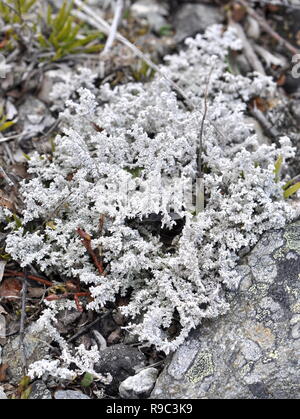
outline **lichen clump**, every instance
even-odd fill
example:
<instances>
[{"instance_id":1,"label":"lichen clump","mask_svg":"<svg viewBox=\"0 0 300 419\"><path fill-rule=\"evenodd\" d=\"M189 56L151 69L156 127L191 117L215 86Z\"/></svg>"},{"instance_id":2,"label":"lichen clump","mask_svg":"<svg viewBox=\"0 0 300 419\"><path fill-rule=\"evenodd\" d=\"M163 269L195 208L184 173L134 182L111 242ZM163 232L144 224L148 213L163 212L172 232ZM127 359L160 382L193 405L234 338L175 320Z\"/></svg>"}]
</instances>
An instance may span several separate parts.
<instances>
[{"instance_id":1,"label":"lichen clump","mask_svg":"<svg viewBox=\"0 0 300 419\"><path fill-rule=\"evenodd\" d=\"M120 296L126 296L129 303L120 308L131 321L128 328L138 335L141 341L154 345L167 353L176 349L203 318L213 318L225 313L229 308L223 289L237 287L240 277L236 268L240 250L254 245L265 230L282 227L293 214L282 193L283 182L274 177L274 163L281 154L284 161L293 156L294 151L286 137L280 138L281 148L259 143L253 130L245 121L244 114L249 100L256 96L270 98L276 90L270 78L255 74L245 77L230 73L227 62L228 49L238 50L241 46L232 29L224 32L222 26L213 26L203 35L187 40L187 49L179 54L165 58L168 63L160 68L184 89L196 108L191 112L159 75L147 84L131 83L111 89L107 84L100 88L72 90L72 82L68 84L68 99L61 115L64 124L63 133L55 139L55 152L50 156L33 155L29 163L30 180L23 183L22 190L25 205L21 227L8 235L6 250L24 266L34 264L47 273L80 279L82 283L88 285L92 298L85 308L97 310ZM205 210L195 215L193 208L183 199L182 192L189 187L197 176L197 151L207 78L209 73L208 116L204 126L202 161L205 189ZM183 220L183 227L168 246L143 222L155 214L160 217L162 229L173 229L178 219ZM99 274L77 234L78 227L92 236L91 247L102 251L107 272L105 276ZM44 321L40 318L39 327L49 327L49 308L71 302L51 302ZM93 75L85 71L82 83L92 84ZM169 328L175 324L177 332L172 336ZM35 231L26 226L38 221ZM103 227L99 227L99 217L104 217ZM219 136L213 124L224 134Z\"/></svg>"}]
</instances>

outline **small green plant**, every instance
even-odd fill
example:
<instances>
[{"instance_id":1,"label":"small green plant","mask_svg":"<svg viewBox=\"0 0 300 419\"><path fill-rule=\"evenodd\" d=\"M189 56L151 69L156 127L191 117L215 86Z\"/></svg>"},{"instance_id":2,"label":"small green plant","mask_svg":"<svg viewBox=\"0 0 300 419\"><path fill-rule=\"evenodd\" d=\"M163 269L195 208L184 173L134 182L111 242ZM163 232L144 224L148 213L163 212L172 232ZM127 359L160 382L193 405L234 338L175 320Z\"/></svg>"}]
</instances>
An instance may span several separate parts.
<instances>
[{"instance_id":1,"label":"small green plant","mask_svg":"<svg viewBox=\"0 0 300 419\"><path fill-rule=\"evenodd\" d=\"M172 27L173 26L168 24L166 25L165 25L161 27L160 27L159 31L159 35L162 36L169 36L173 35L174 31Z\"/></svg>"},{"instance_id":2,"label":"small green plant","mask_svg":"<svg viewBox=\"0 0 300 419\"><path fill-rule=\"evenodd\" d=\"M1 132L7 129L12 126L15 122L13 121L9 121L6 116L3 112L3 107L0 107L0 132Z\"/></svg>"},{"instance_id":3,"label":"small green plant","mask_svg":"<svg viewBox=\"0 0 300 419\"><path fill-rule=\"evenodd\" d=\"M292 179L288 181L287 181L283 187L282 186L283 191L283 195L286 200L288 198L297 192L300 188L300 182L295 182L296 179ZM275 181L278 182L280 178L280 174L283 161L283 157L280 154L275 163L274 173L275 175Z\"/></svg>"},{"instance_id":4,"label":"small green plant","mask_svg":"<svg viewBox=\"0 0 300 419\"><path fill-rule=\"evenodd\" d=\"M60 9L55 13L49 4L46 12L40 12L44 8L39 8L40 3L46 3L45 1L39 2L36 0L8 0L4 2L0 2L0 15L6 24L11 25L11 29L6 33L9 37L9 41L18 41L22 40L25 27L27 32L31 31L35 41L35 46L43 53L45 52L50 53L52 61L56 61L65 56L70 54L99 52L103 47L103 42L104 34L98 31L96 32L87 28L85 24L78 22L76 18L72 15L73 1L65 0ZM6 42L11 51L15 46L11 42Z\"/></svg>"},{"instance_id":5,"label":"small green plant","mask_svg":"<svg viewBox=\"0 0 300 419\"><path fill-rule=\"evenodd\" d=\"M283 194L285 199L289 198L291 196L297 192L300 188L300 182L293 183L292 179L291 181L288 181L283 187Z\"/></svg>"},{"instance_id":6,"label":"small green plant","mask_svg":"<svg viewBox=\"0 0 300 419\"><path fill-rule=\"evenodd\" d=\"M280 178L280 174L283 161L283 157L280 154L276 161L274 167L274 169L275 181L278 182Z\"/></svg>"},{"instance_id":7,"label":"small green plant","mask_svg":"<svg viewBox=\"0 0 300 419\"><path fill-rule=\"evenodd\" d=\"M139 82L144 81L148 81L154 78L154 70L150 68L148 64L141 60L140 60L135 67L135 68L132 69L132 75L135 81Z\"/></svg>"},{"instance_id":8,"label":"small green plant","mask_svg":"<svg viewBox=\"0 0 300 419\"><path fill-rule=\"evenodd\" d=\"M83 53L91 53L100 51L103 47L102 43L92 43L97 40L102 40L105 36L100 32L95 32L87 34L83 34L83 25L79 23L76 23L76 19L71 15L73 5L73 1L69 3L66 0L56 15L53 15L52 7L49 5L45 22L47 26L38 35L38 41L41 47L45 49L54 51L55 55L51 60L55 61L68 54Z\"/></svg>"},{"instance_id":9,"label":"small green plant","mask_svg":"<svg viewBox=\"0 0 300 419\"><path fill-rule=\"evenodd\" d=\"M80 384L81 384L81 386L85 388L91 386L94 380L94 378L92 374L88 372L86 372L83 377Z\"/></svg>"},{"instance_id":10,"label":"small green plant","mask_svg":"<svg viewBox=\"0 0 300 419\"><path fill-rule=\"evenodd\" d=\"M5 22L8 23L22 23L23 21L24 15L29 12L33 5L36 4L37 0L6 0L5 4L2 0L0 3L0 15Z\"/></svg>"}]
</instances>

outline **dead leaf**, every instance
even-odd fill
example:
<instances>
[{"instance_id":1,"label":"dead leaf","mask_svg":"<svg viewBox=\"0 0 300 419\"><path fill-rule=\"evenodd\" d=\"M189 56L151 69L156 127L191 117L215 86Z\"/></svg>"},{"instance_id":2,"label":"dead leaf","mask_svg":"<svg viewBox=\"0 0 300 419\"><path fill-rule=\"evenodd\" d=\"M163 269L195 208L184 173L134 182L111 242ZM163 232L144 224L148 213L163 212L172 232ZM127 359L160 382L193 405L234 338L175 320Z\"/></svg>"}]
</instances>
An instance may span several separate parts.
<instances>
[{"instance_id":1,"label":"dead leaf","mask_svg":"<svg viewBox=\"0 0 300 419\"><path fill-rule=\"evenodd\" d=\"M111 332L107 339L107 343L110 344L115 344L119 342L120 342L121 338L122 332L121 328L118 328Z\"/></svg>"},{"instance_id":2,"label":"dead leaf","mask_svg":"<svg viewBox=\"0 0 300 419\"><path fill-rule=\"evenodd\" d=\"M262 112L266 112L269 108L269 104L267 100L260 97L254 97L251 101L250 103L250 107L253 108L257 107L256 108L258 109Z\"/></svg>"},{"instance_id":3,"label":"dead leaf","mask_svg":"<svg viewBox=\"0 0 300 419\"><path fill-rule=\"evenodd\" d=\"M16 278L8 278L3 281L0 287L0 297L3 297L9 300L15 300L15 299L20 297L20 293L22 288L22 281Z\"/></svg>"},{"instance_id":4,"label":"dead leaf","mask_svg":"<svg viewBox=\"0 0 300 419\"><path fill-rule=\"evenodd\" d=\"M271 14L272 12L275 13L279 11L280 9L279 5L266 4L268 5L266 6L269 12L270 10Z\"/></svg>"},{"instance_id":5,"label":"dead leaf","mask_svg":"<svg viewBox=\"0 0 300 419\"><path fill-rule=\"evenodd\" d=\"M0 382L3 382L8 381L7 372L8 367L9 367L8 363L5 363L0 365Z\"/></svg>"},{"instance_id":6,"label":"dead leaf","mask_svg":"<svg viewBox=\"0 0 300 419\"><path fill-rule=\"evenodd\" d=\"M38 287L28 287L28 293L29 297L34 298L40 298L44 295L45 291L44 288Z\"/></svg>"},{"instance_id":7,"label":"dead leaf","mask_svg":"<svg viewBox=\"0 0 300 419\"><path fill-rule=\"evenodd\" d=\"M244 19L244 18L246 14L246 8L242 5L238 3L234 3L231 10L233 20L236 22L239 22Z\"/></svg>"},{"instance_id":8,"label":"dead leaf","mask_svg":"<svg viewBox=\"0 0 300 419\"><path fill-rule=\"evenodd\" d=\"M78 287L73 281L69 280L70 281L66 281L65 285L67 290L69 291L73 291L74 292L78 291Z\"/></svg>"},{"instance_id":9,"label":"dead leaf","mask_svg":"<svg viewBox=\"0 0 300 419\"><path fill-rule=\"evenodd\" d=\"M13 164L10 168L11 172L16 175L20 178L23 179L28 178L27 169L27 167L25 163L23 162ZM21 153L22 152L24 156L24 154L21 149Z\"/></svg>"},{"instance_id":10,"label":"dead leaf","mask_svg":"<svg viewBox=\"0 0 300 419\"><path fill-rule=\"evenodd\" d=\"M281 74L281 75L276 82L278 86L282 86L284 85L286 81L286 77L285 74Z\"/></svg>"},{"instance_id":11,"label":"dead leaf","mask_svg":"<svg viewBox=\"0 0 300 419\"><path fill-rule=\"evenodd\" d=\"M15 211L14 205L13 202L12 203L9 199L8 200L6 196L4 196L3 192L0 192L0 206L7 208L13 211Z\"/></svg>"}]
</instances>

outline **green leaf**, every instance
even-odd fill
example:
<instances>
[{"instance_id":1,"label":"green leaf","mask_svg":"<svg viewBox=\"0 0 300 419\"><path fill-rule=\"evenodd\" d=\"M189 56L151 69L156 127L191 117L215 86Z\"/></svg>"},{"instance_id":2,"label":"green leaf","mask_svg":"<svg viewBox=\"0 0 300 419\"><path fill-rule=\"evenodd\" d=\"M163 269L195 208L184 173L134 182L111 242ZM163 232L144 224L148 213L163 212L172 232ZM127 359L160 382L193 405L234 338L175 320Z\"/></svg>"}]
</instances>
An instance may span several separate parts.
<instances>
[{"instance_id":1,"label":"green leaf","mask_svg":"<svg viewBox=\"0 0 300 419\"><path fill-rule=\"evenodd\" d=\"M283 161L283 157L284 156L280 155L279 156L275 163L274 167L275 181L278 182L279 180L280 173Z\"/></svg>"},{"instance_id":2,"label":"green leaf","mask_svg":"<svg viewBox=\"0 0 300 419\"><path fill-rule=\"evenodd\" d=\"M46 21L48 26L51 26L52 24L52 8L50 4L48 4L47 13L47 19Z\"/></svg>"},{"instance_id":3,"label":"green leaf","mask_svg":"<svg viewBox=\"0 0 300 419\"><path fill-rule=\"evenodd\" d=\"M37 37L38 41L43 48L48 48L49 46L49 44L45 37L40 33Z\"/></svg>"},{"instance_id":4,"label":"green leaf","mask_svg":"<svg viewBox=\"0 0 300 419\"><path fill-rule=\"evenodd\" d=\"M98 34L93 34L89 35L84 38L77 40L76 40L71 43L66 45L67 47L68 45L68 51L73 50L76 48L82 47L87 45L89 43L94 40L98 37Z\"/></svg>"},{"instance_id":5,"label":"green leaf","mask_svg":"<svg viewBox=\"0 0 300 419\"><path fill-rule=\"evenodd\" d=\"M30 9L36 2L36 0L29 0L28 3L24 2L24 4L22 8L22 13L27 13Z\"/></svg>"},{"instance_id":6,"label":"green leaf","mask_svg":"<svg viewBox=\"0 0 300 419\"><path fill-rule=\"evenodd\" d=\"M16 224L16 228L18 229L22 227L22 222L20 218L15 214L13 214L13 218ZM24 378L25 380L25 377Z\"/></svg>"},{"instance_id":7,"label":"green leaf","mask_svg":"<svg viewBox=\"0 0 300 419\"><path fill-rule=\"evenodd\" d=\"M4 123L0 126L0 132L1 132L7 129L15 123L14 121L8 121Z\"/></svg>"},{"instance_id":8,"label":"green leaf","mask_svg":"<svg viewBox=\"0 0 300 419\"><path fill-rule=\"evenodd\" d=\"M67 16L66 15L66 9L67 3L65 0L64 2L58 13L53 22L53 26L56 33L59 33L63 27Z\"/></svg>"},{"instance_id":9,"label":"green leaf","mask_svg":"<svg viewBox=\"0 0 300 419\"><path fill-rule=\"evenodd\" d=\"M160 27L159 31L159 35L162 36L168 36L172 35L173 31L172 25L165 25L161 27Z\"/></svg>"},{"instance_id":10,"label":"green leaf","mask_svg":"<svg viewBox=\"0 0 300 419\"><path fill-rule=\"evenodd\" d=\"M104 45L102 44L96 44L98 45L94 45L89 47L88 46L84 48L83 52L88 53L86 54L92 53L96 53L101 51L102 49L103 51Z\"/></svg>"},{"instance_id":11,"label":"green leaf","mask_svg":"<svg viewBox=\"0 0 300 419\"><path fill-rule=\"evenodd\" d=\"M71 32L73 20L72 17L69 17L65 23L61 31L57 34L56 39L59 43L59 41L63 41L67 39L70 32Z\"/></svg>"},{"instance_id":12,"label":"green leaf","mask_svg":"<svg viewBox=\"0 0 300 419\"><path fill-rule=\"evenodd\" d=\"M32 386L28 386L21 394L21 397L19 398L24 399L29 399L30 393L31 395Z\"/></svg>"},{"instance_id":13,"label":"green leaf","mask_svg":"<svg viewBox=\"0 0 300 419\"><path fill-rule=\"evenodd\" d=\"M298 182L294 184L286 189L285 189L283 194L285 199L289 198L292 195L297 192L300 188L300 182Z\"/></svg>"},{"instance_id":14,"label":"green leaf","mask_svg":"<svg viewBox=\"0 0 300 419\"><path fill-rule=\"evenodd\" d=\"M28 387L31 381L31 378L28 376L23 376L18 385L18 389L20 393L24 392Z\"/></svg>"},{"instance_id":15,"label":"green leaf","mask_svg":"<svg viewBox=\"0 0 300 419\"><path fill-rule=\"evenodd\" d=\"M24 153L23 152L23 156L29 161L31 160L31 158L28 154Z\"/></svg>"},{"instance_id":16,"label":"green leaf","mask_svg":"<svg viewBox=\"0 0 300 419\"><path fill-rule=\"evenodd\" d=\"M92 374L87 372L86 372L83 377L81 381L81 386L84 387L89 387L93 382L94 378Z\"/></svg>"}]
</instances>

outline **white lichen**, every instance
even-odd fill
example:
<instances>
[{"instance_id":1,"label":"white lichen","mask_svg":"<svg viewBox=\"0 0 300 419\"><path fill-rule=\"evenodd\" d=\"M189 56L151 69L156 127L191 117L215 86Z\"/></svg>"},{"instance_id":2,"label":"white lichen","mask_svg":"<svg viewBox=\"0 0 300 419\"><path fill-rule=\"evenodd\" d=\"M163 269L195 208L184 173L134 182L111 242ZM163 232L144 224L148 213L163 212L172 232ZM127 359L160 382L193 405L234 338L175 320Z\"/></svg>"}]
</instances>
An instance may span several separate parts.
<instances>
[{"instance_id":1,"label":"white lichen","mask_svg":"<svg viewBox=\"0 0 300 419\"><path fill-rule=\"evenodd\" d=\"M24 266L34 263L43 271L77 278L89 287L92 298L86 309L98 310L119 295L129 297L129 304L120 308L131 321L129 328L144 341L167 353L176 349L203 318L213 318L225 313L229 308L223 289L236 287L240 279L237 267L239 250L254 245L265 230L282 227L294 214L289 204L283 199L282 182L275 179L274 164L280 154L285 161L295 153L286 137L280 139L281 147L260 145L244 118L248 100L256 96L271 98L275 91L275 85L269 78L254 74L246 78L229 73L227 61L228 49L240 49L240 44L232 30L224 31L221 26L212 26L206 34L187 41L187 50L167 58L167 64L161 68L185 90L197 110L190 112L163 79L157 76L149 84L131 83L111 89L107 84L92 91L70 83L66 94L67 104L61 116L64 125L63 134L56 138L56 150L51 158L34 154L28 167L33 179L23 182L22 191L24 201L23 226L8 235L6 250ZM202 154L205 190L205 211L196 215L182 195L197 176L197 150L207 79L212 67L208 99L208 113L203 136L204 149ZM174 214L184 221L184 227L171 246L163 244L159 236L143 226L143 221L154 214L161 215L162 228L174 227ZM79 227L92 236L92 248L103 248L104 262L109 269L107 276L99 275L76 232ZM43 327L54 333L53 317L51 322L43 321ZM169 327L177 323L177 336L171 337ZM64 364L69 365L74 359L63 352ZM57 301L45 310L43 319L55 308ZM35 231L27 229L27 222L37 222ZM104 231L99 230L99 218L104 215ZM79 370L87 368L86 360L77 363ZM52 97L57 97L63 86L57 85ZM80 96L78 101L70 100L76 91ZM224 135L218 136L212 121ZM39 363L35 371L47 368Z\"/></svg>"}]
</instances>

